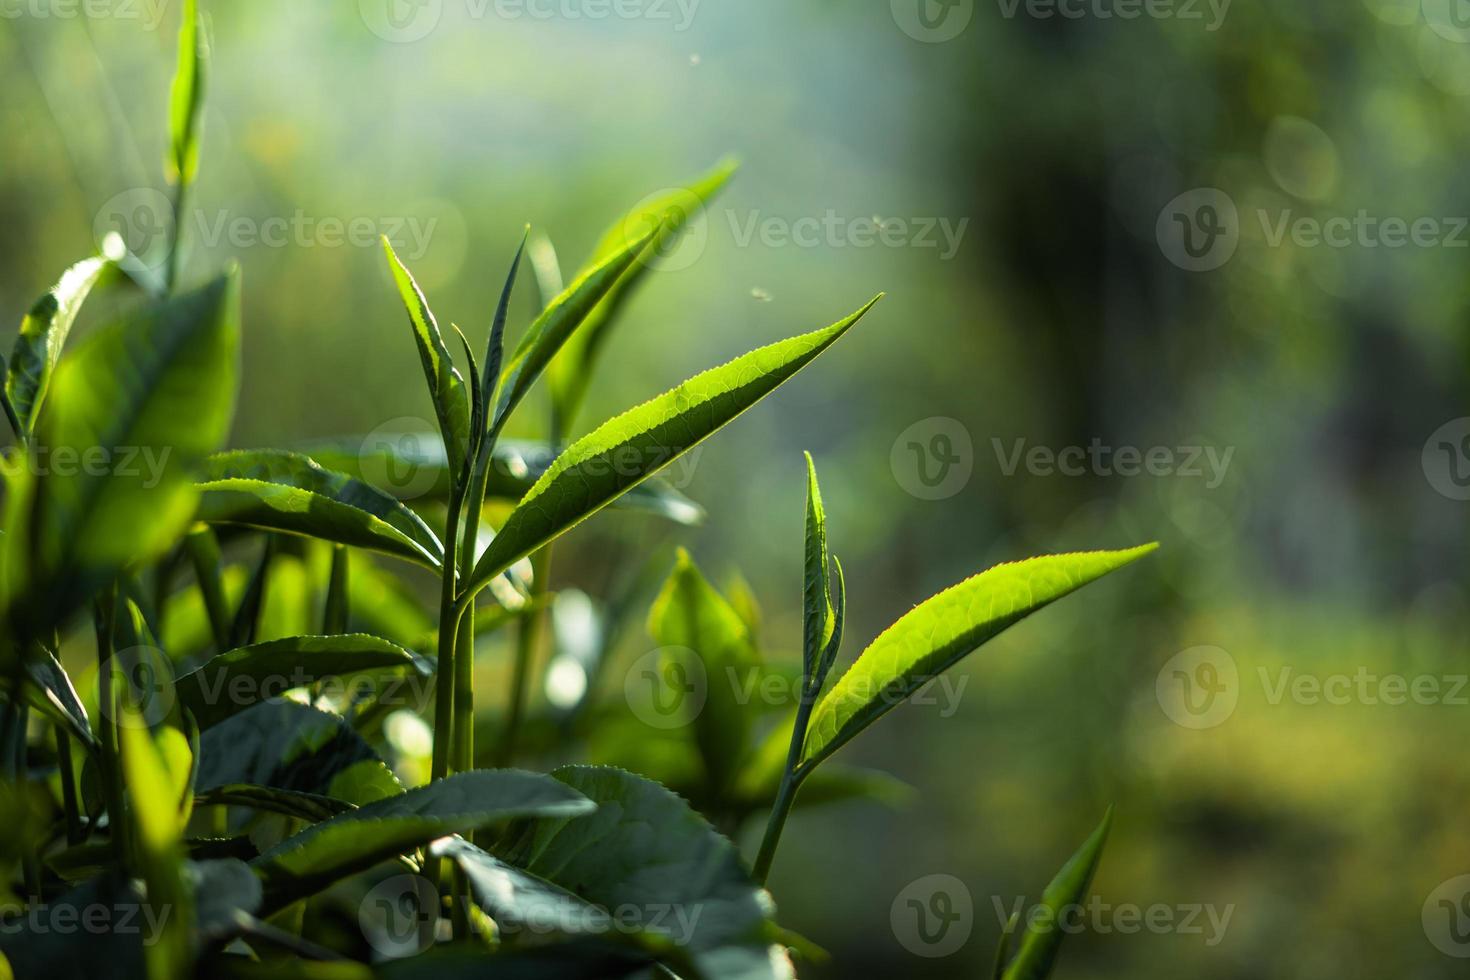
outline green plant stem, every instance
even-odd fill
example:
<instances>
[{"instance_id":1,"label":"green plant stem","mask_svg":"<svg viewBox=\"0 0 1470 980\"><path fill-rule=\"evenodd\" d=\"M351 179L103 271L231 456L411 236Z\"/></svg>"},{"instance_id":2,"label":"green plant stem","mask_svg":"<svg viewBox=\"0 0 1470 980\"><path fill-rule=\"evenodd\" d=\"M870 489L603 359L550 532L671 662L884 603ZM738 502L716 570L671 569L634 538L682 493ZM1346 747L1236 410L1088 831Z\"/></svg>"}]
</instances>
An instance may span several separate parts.
<instances>
[{"instance_id":1,"label":"green plant stem","mask_svg":"<svg viewBox=\"0 0 1470 980\"><path fill-rule=\"evenodd\" d=\"M173 294L177 279L181 255L181 241L184 223L184 210L187 194L187 183L182 174L172 188L171 201L174 223L173 235L169 244L164 281L165 294Z\"/></svg>"},{"instance_id":2,"label":"green plant stem","mask_svg":"<svg viewBox=\"0 0 1470 980\"><path fill-rule=\"evenodd\" d=\"M55 745L57 754L66 826L66 838L69 846L74 846L82 842L84 836L75 777L70 738L61 726L54 727Z\"/></svg>"},{"instance_id":3,"label":"green plant stem","mask_svg":"<svg viewBox=\"0 0 1470 980\"><path fill-rule=\"evenodd\" d=\"M116 858L126 867L129 851L124 806L122 775L119 763L119 744L116 723L116 694L110 667L113 649L113 631L116 597L114 588L97 601L95 612L99 689L99 715L97 722L103 790L107 805L110 838Z\"/></svg>"},{"instance_id":4,"label":"green plant stem","mask_svg":"<svg viewBox=\"0 0 1470 980\"><path fill-rule=\"evenodd\" d=\"M547 592L551 563L551 545L546 545L532 557L532 577L530 601L533 605L532 611L520 619L517 632L517 645L506 729L500 748L498 764L503 767L511 766L515 759L520 728L523 722L530 669L541 637L545 611L540 606Z\"/></svg>"},{"instance_id":5,"label":"green plant stem","mask_svg":"<svg viewBox=\"0 0 1470 980\"><path fill-rule=\"evenodd\" d=\"M810 770L800 767L800 757L811 715L820 691L820 678L804 688L793 729L792 739L783 776L754 865L753 874L757 883L763 886L767 880L779 841L797 793Z\"/></svg>"},{"instance_id":6,"label":"green plant stem","mask_svg":"<svg viewBox=\"0 0 1470 980\"><path fill-rule=\"evenodd\" d=\"M456 600L457 574L456 550L463 499L461 491L455 490L451 494L445 532L444 555L441 579L441 594L436 681L435 725L431 772L431 779L442 779L449 774L452 755L455 699L457 633L462 610Z\"/></svg>"}]
</instances>

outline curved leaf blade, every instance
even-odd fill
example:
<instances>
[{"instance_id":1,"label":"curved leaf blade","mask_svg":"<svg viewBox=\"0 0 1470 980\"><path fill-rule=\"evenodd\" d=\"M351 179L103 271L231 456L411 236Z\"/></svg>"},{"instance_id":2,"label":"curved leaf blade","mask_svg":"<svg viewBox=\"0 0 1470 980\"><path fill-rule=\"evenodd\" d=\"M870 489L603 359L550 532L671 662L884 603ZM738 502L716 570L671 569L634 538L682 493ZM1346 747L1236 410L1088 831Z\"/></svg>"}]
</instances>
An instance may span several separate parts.
<instances>
[{"instance_id":1,"label":"curved leaf blade","mask_svg":"<svg viewBox=\"0 0 1470 980\"><path fill-rule=\"evenodd\" d=\"M316 538L375 551L438 568L443 558L443 548L437 537L416 514L394 498L349 475L328 470L306 455L280 450L246 450L217 454L207 460L201 491L198 519L211 524L234 524Z\"/></svg>"},{"instance_id":2,"label":"curved leaf blade","mask_svg":"<svg viewBox=\"0 0 1470 980\"><path fill-rule=\"evenodd\" d=\"M583 403L597 358L628 300L652 266L647 259L660 253L682 234L692 217L688 210L691 203L700 208L707 204L727 185L739 166L737 161L727 158L685 188L677 189L648 201L626 214L605 232L593 254L592 265L602 261L636 238L642 229L654 228L644 259L629 268L586 319L582 328L569 341L551 368L550 381L554 406L563 426L571 426Z\"/></svg>"},{"instance_id":3,"label":"curved leaf blade","mask_svg":"<svg viewBox=\"0 0 1470 980\"><path fill-rule=\"evenodd\" d=\"M445 836L465 833L513 818L570 818L587 814L596 808L580 792L547 776L513 770L481 770L456 774L402 794L366 805L313 826L279 844L252 862L265 887L265 910L274 911L293 900L313 893L340 878Z\"/></svg>"},{"instance_id":4,"label":"curved leaf blade","mask_svg":"<svg viewBox=\"0 0 1470 980\"><path fill-rule=\"evenodd\" d=\"M679 914L642 924L644 933L663 939L663 955L680 975L747 978L751 980L786 980L794 975L784 949L770 944L770 897L752 881L732 843L719 834L681 799L657 783L618 769L572 766L556 770L552 775L599 805L595 814L517 824L497 853L504 860L601 908L670 909Z\"/></svg>"},{"instance_id":5,"label":"curved leaf blade","mask_svg":"<svg viewBox=\"0 0 1470 980\"><path fill-rule=\"evenodd\" d=\"M216 656L196 670L177 679L176 689L179 700L194 716L202 731L260 702L280 697L287 691L329 678L365 671L395 668L416 669L425 676L431 671L427 661L387 641L364 634L322 636L298 636L241 647Z\"/></svg>"},{"instance_id":6,"label":"curved leaf blade","mask_svg":"<svg viewBox=\"0 0 1470 980\"><path fill-rule=\"evenodd\" d=\"M185 0L178 40L178 66L171 86L169 110L170 149L168 167L170 182L186 185L191 184L198 173L200 122L204 102L209 52L207 37L197 6L197 0Z\"/></svg>"},{"instance_id":7,"label":"curved leaf blade","mask_svg":"<svg viewBox=\"0 0 1470 980\"><path fill-rule=\"evenodd\" d=\"M813 712L803 751L803 766L809 768L819 763L934 677L1021 619L1091 582L1155 550L1152 544L1122 551L1063 554L998 565L933 596L902 617L877 638L823 698Z\"/></svg>"},{"instance_id":8,"label":"curved leaf blade","mask_svg":"<svg viewBox=\"0 0 1470 980\"><path fill-rule=\"evenodd\" d=\"M526 494L478 562L470 578L469 592L475 592L493 577L602 509L683 455L765 397L832 345L872 308L877 299L830 327L763 347L703 373L609 421L567 448Z\"/></svg>"},{"instance_id":9,"label":"curved leaf blade","mask_svg":"<svg viewBox=\"0 0 1470 980\"><path fill-rule=\"evenodd\" d=\"M51 408L40 418L33 453L64 454L87 465L35 467L37 474L13 494L6 539L8 594L16 596L27 547L30 560L29 596L13 607L35 636L41 635L129 564L150 559L170 548L190 522L198 494L189 472L225 439L234 408L239 342L239 274L233 270L200 290L136 309L94 333L61 360L51 384Z\"/></svg>"},{"instance_id":10,"label":"curved leaf blade","mask_svg":"<svg viewBox=\"0 0 1470 980\"><path fill-rule=\"evenodd\" d=\"M656 232L649 232L637 239L624 243L623 247L579 277L548 305L527 330L506 363L501 377L499 402L495 410L492 428L497 432L540 376L589 315L642 254Z\"/></svg>"},{"instance_id":11,"label":"curved leaf blade","mask_svg":"<svg viewBox=\"0 0 1470 980\"><path fill-rule=\"evenodd\" d=\"M1062 927L1065 908L1082 905L1100 859L1111 824L1113 812L1111 806L1099 826L1062 868L1044 891L1040 904L1050 913L1030 916L1015 958L1003 973L1003 980L1043 980L1050 975L1065 934Z\"/></svg>"},{"instance_id":12,"label":"curved leaf blade","mask_svg":"<svg viewBox=\"0 0 1470 980\"><path fill-rule=\"evenodd\" d=\"M806 453L807 481L803 592L803 662L805 679L810 686L820 683L819 669L823 653L834 628L834 619L826 518L814 463L810 453Z\"/></svg>"},{"instance_id":13,"label":"curved leaf blade","mask_svg":"<svg viewBox=\"0 0 1470 980\"><path fill-rule=\"evenodd\" d=\"M471 420L467 386L464 379L454 364L437 322L422 291L412 275L399 259L385 235L382 240L395 283L408 314L449 459L451 476L460 474L470 443Z\"/></svg>"},{"instance_id":14,"label":"curved leaf blade","mask_svg":"<svg viewBox=\"0 0 1470 980\"><path fill-rule=\"evenodd\" d=\"M85 300L110 266L109 259L102 257L91 257L69 268L54 287L34 305L24 318L8 363L4 386L24 440L29 438L70 331Z\"/></svg>"}]
</instances>

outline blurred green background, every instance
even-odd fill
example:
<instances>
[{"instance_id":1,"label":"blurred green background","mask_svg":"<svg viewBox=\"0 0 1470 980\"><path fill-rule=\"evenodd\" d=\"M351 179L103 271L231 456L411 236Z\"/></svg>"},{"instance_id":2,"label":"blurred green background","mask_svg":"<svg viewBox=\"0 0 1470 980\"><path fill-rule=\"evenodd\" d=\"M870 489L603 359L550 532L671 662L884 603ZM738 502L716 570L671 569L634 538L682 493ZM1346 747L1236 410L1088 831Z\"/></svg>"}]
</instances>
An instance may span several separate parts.
<instances>
[{"instance_id":1,"label":"blurred green background","mask_svg":"<svg viewBox=\"0 0 1470 980\"><path fill-rule=\"evenodd\" d=\"M1037 893L1112 802L1117 824L1093 890L1112 911L1064 947L1059 977L1461 977L1470 947L1453 880L1470 872L1466 577L1467 413L1470 211L1470 6L1460 0L1154 4L945 0L870 2L343 0L333 3L208 3L216 49L187 279L236 257L245 269L245 375L234 445L300 444L432 416L376 235L390 233L443 320L483 341L504 270L527 221L576 269L610 221L652 192L679 186L732 152L744 166L667 269L651 276L608 349L578 430L753 346L830 323L885 289L878 311L799 379L704 447L685 490L710 512L704 527L678 532L636 516L606 514L558 547L555 587L605 594L609 560L635 563L677 540L721 579L740 569L763 605L766 655L790 662L798 645L804 448L815 455L851 600L847 658L916 601L998 560L1160 539L1160 554L1018 627L958 668L955 707L905 705L841 756L895 774L916 790L906 807L855 801L793 817L771 883L783 921L833 953L811 976L985 977L1000 929L996 908ZM177 4L163 0L1 0L0 315L11 322L108 228L142 252L155 240ZM957 878L972 908L944 948L914 942L905 890L934 874ZM1017 448L1169 448L1153 473L1086 465L1078 476L1010 459ZM1234 710L1181 715L1176 668L1194 677L1201 646ZM1367 676L1344 698L1280 692L1281 679ZM488 725L504 687L505 648L482 649ZM1436 695L1387 704L1388 676L1437 681ZM650 650L639 610L619 645L618 665ZM1126 910L1158 907L1176 924L1126 930ZM522 283L511 330L529 322L535 292ZM1352 234L1317 242L1311 227L1346 218ZM599 684L611 703L623 696L615 668Z\"/></svg>"}]
</instances>

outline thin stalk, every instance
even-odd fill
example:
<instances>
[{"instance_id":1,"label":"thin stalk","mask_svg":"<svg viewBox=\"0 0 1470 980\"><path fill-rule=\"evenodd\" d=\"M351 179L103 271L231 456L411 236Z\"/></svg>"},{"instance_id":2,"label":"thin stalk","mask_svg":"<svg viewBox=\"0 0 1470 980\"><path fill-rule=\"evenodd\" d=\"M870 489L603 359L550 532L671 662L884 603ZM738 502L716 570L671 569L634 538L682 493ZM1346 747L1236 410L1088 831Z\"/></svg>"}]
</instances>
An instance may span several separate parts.
<instances>
[{"instance_id":1,"label":"thin stalk","mask_svg":"<svg viewBox=\"0 0 1470 980\"><path fill-rule=\"evenodd\" d=\"M765 885L787 819L801 784L810 772L800 767L800 755L811 716L820 688L820 680L804 687L796 718L786 766L754 867L753 873L757 884Z\"/></svg>"},{"instance_id":2,"label":"thin stalk","mask_svg":"<svg viewBox=\"0 0 1470 980\"><path fill-rule=\"evenodd\" d=\"M431 772L431 779L441 779L449 774L452 755L455 699L457 628L461 611L456 601L457 575L456 549L463 499L461 491L453 490L450 497L448 519L446 523L439 620L434 739Z\"/></svg>"},{"instance_id":3,"label":"thin stalk","mask_svg":"<svg viewBox=\"0 0 1470 980\"><path fill-rule=\"evenodd\" d=\"M185 546L194 569L199 590L203 600L217 651L223 652L228 650L231 630L231 618L220 575L221 556L217 539L209 527L200 526L185 536Z\"/></svg>"},{"instance_id":4,"label":"thin stalk","mask_svg":"<svg viewBox=\"0 0 1470 980\"><path fill-rule=\"evenodd\" d=\"M96 603L95 616L99 687L99 716L97 722L103 788L108 810L109 835L116 858L126 867L129 851L124 813L124 798L119 760L119 744L116 723L116 692L110 666L113 650L113 633L115 609L115 590L110 590Z\"/></svg>"},{"instance_id":5,"label":"thin stalk","mask_svg":"<svg viewBox=\"0 0 1470 980\"><path fill-rule=\"evenodd\" d=\"M184 223L184 210L187 193L187 183L182 174L173 186L171 204L174 221L174 229L168 250L164 286L167 294L173 293L177 279L181 255L181 241Z\"/></svg>"},{"instance_id":6,"label":"thin stalk","mask_svg":"<svg viewBox=\"0 0 1470 980\"><path fill-rule=\"evenodd\" d=\"M67 842L70 847L82 842L84 835L80 812L71 747L71 740L61 726L57 725L54 730L65 817Z\"/></svg>"},{"instance_id":7,"label":"thin stalk","mask_svg":"<svg viewBox=\"0 0 1470 980\"><path fill-rule=\"evenodd\" d=\"M520 619L517 632L517 645L506 730L500 748L498 764L503 767L512 766L516 754L519 731L523 720L530 669L542 634L545 610L540 608L546 595L551 564L551 546L547 545L531 557L533 574L529 601L533 604L532 611Z\"/></svg>"}]
</instances>

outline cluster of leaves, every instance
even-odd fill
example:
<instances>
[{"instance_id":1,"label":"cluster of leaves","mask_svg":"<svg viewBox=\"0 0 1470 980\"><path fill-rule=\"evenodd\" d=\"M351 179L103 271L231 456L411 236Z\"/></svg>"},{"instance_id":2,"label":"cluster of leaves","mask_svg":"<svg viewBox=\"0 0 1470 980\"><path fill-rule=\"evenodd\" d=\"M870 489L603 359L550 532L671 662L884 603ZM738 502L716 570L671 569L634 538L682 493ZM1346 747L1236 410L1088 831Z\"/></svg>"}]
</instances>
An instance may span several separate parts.
<instances>
[{"instance_id":1,"label":"cluster of leaves","mask_svg":"<svg viewBox=\"0 0 1470 980\"><path fill-rule=\"evenodd\" d=\"M764 885L785 820L805 783L811 804L892 786L879 775L823 763L917 687L1022 618L1149 550L1049 556L987 570L922 603L884 632L834 683L847 601L840 563L831 557L815 468L809 457L800 702L758 743L755 717L721 684L708 684L704 709L672 732L698 762L692 771L635 758L644 775L609 766L568 766L546 774L478 766L480 758L513 761L553 541L608 505L633 506L679 522L700 512L655 475L773 391L847 334L877 300L831 326L756 349L603 423L565 446L602 348L633 290L690 216L659 200L619 220L569 286L544 242L517 252L480 356L456 328L463 356L457 364L425 293L384 242L438 421L437 445L416 455L274 450L224 451L238 385L240 273L232 269L195 289L176 291L181 243L169 241L161 278L114 240L64 274L26 317L4 373L3 405L19 450L6 457L0 567L0 810L13 828L2 879L12 927L0 931L0 975L177 978L272 974L308 977L602 976L789 977L793 952L820 952L778 925ZM664 652L654 679L693 667L714 678L730 667L767 672L748 589L727 600L682 553L653 605L648 626ZM206 25L187 3L172 101L168 175L180 210L198 170L200 106L209 54ZM511 625L520 632L506 729L476 751L475 640ZM430 771L410 789L396 774L387 683L407 678L433 688ZM505 426L544 374L552 391L552 440L535 446L501 440ZM507 314L523 253L530 255L542 311L507 352ZM1042 898L1061 905L1084 892L1102 847L1100 828ZM373 895L390 894L388 909L428 892L413 910L418 942L372 934ZM1060 933L1029 931L1003 975L1034 978L1048 972ZM432 473L432 489L411 507L366 475L385 462ZM385 556L438 582L438 618L415 609L400 578L364 555ZM67 349L81 304L98 288L116 291L122 313ZM753 867L724 833L766 808L771 814ZM611 929L614 909L693 909L682 930L655 918ZM63 652L92 646L97 664L77 684L62 664ZM734 169L723 165L689 188L699 201L718 193ZM124 452L162 462L145 476L117 458Z\"/></svg>"}]
</instances>

